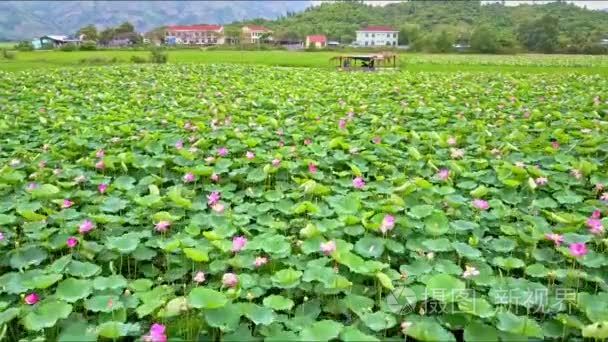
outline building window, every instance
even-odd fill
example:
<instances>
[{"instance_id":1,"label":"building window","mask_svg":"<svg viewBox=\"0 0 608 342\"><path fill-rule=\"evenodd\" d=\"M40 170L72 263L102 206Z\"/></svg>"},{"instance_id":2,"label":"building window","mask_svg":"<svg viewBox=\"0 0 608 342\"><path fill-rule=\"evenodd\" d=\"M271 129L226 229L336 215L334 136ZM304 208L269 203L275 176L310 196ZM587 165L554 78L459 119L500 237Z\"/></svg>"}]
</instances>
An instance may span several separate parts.
<instances>
[{"instance_id":1,"label":"building window","mask_svg":"<svg viewBox=\"0 0 608 342\"><path fill-rule=\"evenodd\" d=\"M393 37L396 38L397 37L397 33L393 33Z\"/></svg>"},{"instance_id":2,"label":"building window","mask_svg":"<svg viewBox=\"0 0 608 342\"><path fill-rule=\"evenodd\" d=\"M372 37L375 37L375 35L376 34L372 33Z\"/></svg>"},{"instance_id":3,"label":"building window","mask_svg":"<svg viewBox=\"0 0 608 342\"><path fill-rule=\"evenodd\" d=\"M365 33L365 37L369 37L369 34L367 33Z\"/></svg>"},{"instance_id":4,"label":"building window","mask_svg":"<svg viewBox=\"0 0 608 342\"><path fill-rule=\"evenodd\" d=\"M368 41L365 41L365 46L368 46Z\"/></svg>"}]
</instances>

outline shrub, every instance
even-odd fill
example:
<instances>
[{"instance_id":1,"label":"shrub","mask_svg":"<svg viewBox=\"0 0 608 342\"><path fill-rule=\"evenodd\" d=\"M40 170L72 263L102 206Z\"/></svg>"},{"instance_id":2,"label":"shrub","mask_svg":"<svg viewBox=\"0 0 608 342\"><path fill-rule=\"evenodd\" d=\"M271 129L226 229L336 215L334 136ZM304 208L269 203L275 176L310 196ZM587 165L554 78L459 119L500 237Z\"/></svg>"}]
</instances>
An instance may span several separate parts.
<instances>
[{"instance_id":1,"label":"shrub","mask_svg":"<svg viewBox=\"0 0 608 342\"><path fill-rule=\"evenodd\" d=\"M33 44L29 41L22 41L15 45L15 49L16 49L20 51L30 51L34 49L34 48Z\"/></svg>"},{"instance_id":2,"label":"shrub","mask_svg":"<svg viewBox=\"0 0 608 342\"><path fill-rule=\"evenodd\" d=\"M114 57L110 59L103 57L90 57L88 58L84 58L79 60L80 65L81 64L86 64L101 65L117 63L118 59Z\"/></svg>"},{"instance_id":3,"label":"shrub","mask_svg":"<svg viewBox=\"0 0 608 342\"><path fill-rule=\"evenodd\" d=\"M150 61L144 57L139 56L135 55L132 55L130 61L131 59L131 62L138 64L148 63Z\"/></svg>"},{"instance_id":4,"label":"shrub","mask_svg":"<svg viewBox=\"0 0 608 342\"><path fill-rule=\"evenodd\" d=\"M150 62L159 64L163 64L167 62L168 58L168 54L167 53L162 51L162 49L158 48L156 48L151 50L150 57Z\"/></svg>"},{"instance_id":5,"label":"shrub","mask_svg":"<svg viewBox=\"0 0 608 342\"><path fill-rule=\"evenodd\" d=\"M4 49L3 48L2 53L3 58L7 59L11 59L11 60L15 58L16 56L16 52L7 50L8 49Z\"/></svg>"},{"instance_id":6,"label":"shrub","mask_svg":"<svg viewBox=\"0 0 608 342\"><path fill-rule=\"evenodd\" d=\"M71 51L75 51L79 48L74 44L66 44L62 46L59 49L62 51L70 52Z\"/></svg>"},{"instance_id":7,"label":"shrub","mask_svg":"<svg viewBox=\"0 0 608 342\"><path fill-rule=\"evenodd\" d=\"M97 44L93 41L86 41L82 43L79 49L83 51L92 51L97 50Z\"/></svg>"}]
</instances>

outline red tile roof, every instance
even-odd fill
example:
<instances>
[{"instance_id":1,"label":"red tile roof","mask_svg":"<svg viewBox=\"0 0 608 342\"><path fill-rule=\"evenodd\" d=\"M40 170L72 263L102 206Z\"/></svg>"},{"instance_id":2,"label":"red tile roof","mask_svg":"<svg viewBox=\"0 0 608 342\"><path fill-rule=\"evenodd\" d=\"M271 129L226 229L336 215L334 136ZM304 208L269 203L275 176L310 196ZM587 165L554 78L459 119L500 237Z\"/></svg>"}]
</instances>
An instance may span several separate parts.
<instances>
[{"instance_id":1,"label":"red tile roof","mask_svg":"<svg viewBox=\"0 0 608 342\"><path fill-rule=\"evenodd\" d=\"M325 35L311 35L307 36L308 41L312 43L324 43L328 40L327 39Z\"/></svg>"},{"instance_id":2,"label":"red tile roof","mask_svg":"<svg viewBox=\"0 0 608 342\"><path fill-rule=\"evenodd\" d=\"M175 26L167 26L166 30L173 31L218 31L222 29L222 25L187 25L183 26L177 25Z\"/></svg>"},{"instance_id":3,"label":"red tile roof","mask_svg":"<svg viewBox=\"0 0 608 342\"><path fill-rule=\"evenodd\" d=\"M391 32L396 31L394 32L399 31L389 26L368 26L364 28L362 28L358 31L376 31L385 32L389 31Z\"/></svg>"},{"instance_id":4,"label":"red tile roof","mask_svg":"<svg viewBox=\"0 0 608 342\"><path fill-rule=\"evenodd\" d=\"M244 26L248 28L252 31L261 31L266 32L271 31L271 30L263 26L259 25L246 25Z\"/></svg>"}]
</instances>

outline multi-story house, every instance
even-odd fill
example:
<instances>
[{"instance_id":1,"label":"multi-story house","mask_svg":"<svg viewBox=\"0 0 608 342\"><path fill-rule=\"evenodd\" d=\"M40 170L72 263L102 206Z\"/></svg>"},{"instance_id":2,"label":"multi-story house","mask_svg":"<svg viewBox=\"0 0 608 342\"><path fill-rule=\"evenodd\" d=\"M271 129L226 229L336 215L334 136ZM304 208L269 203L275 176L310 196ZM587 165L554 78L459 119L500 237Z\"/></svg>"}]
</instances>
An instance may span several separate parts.
<instances>
[{"instance_id":1,"label":"multi-story house","mask_svg":"<svg viewBox=\"0 0 608 342\"><path fill-rule=\"evenodd\" d=\"M356 45L361 46L397 46L398 42L398 32L399 31L387 26L369 26L356 31Z\"/></svg>"},{"instance_id":2,"label":"multi-story house","mask_svg":"<svg viewBox=\"0 0 608 342\"><path fill-rule=\"evenodd\" d=\"M266 41L272 41L273 39L272 35L273 31L263 26L255 25L247 25L242 27L242 35L241 42L246 43L252 43L250 44Z\"/></svg>"},{"instance_id":3,"label":"multi-story house","mask_svg":"<svg viewBox=\"0 0 608 342\"><path fill-rule=\"evenodd\" d=\"M224 27L220 25L190 25L188 26L168 26L165 30L165 41L169 44L181 44L204 45L219 45L224 44Z\"/></svg>"}]
</instances>

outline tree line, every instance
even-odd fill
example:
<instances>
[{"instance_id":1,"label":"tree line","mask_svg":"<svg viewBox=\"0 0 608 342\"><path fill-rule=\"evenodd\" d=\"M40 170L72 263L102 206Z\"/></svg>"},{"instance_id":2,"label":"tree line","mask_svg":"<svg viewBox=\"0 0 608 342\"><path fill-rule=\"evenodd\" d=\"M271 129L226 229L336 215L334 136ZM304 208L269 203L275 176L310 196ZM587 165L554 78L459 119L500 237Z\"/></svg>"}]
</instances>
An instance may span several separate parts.
<instances>
[{"instance_id":1,"label":"tree line","mask_svg":"<svg viewBox=\"0 0 608 342\"><path fill-rule=\"evenodd\" d=\"M562 1L543 4L508 6L503 1L484 5L478 0L452 1L410 1L379 6L371 6L359 0L343 0L310 7L299 13L291 12L275 20L257 19L232 23L225 26L225 35L238 37L242 25L255 24L267 26L273 30L275 40L302 40L309 34L325 34L329 39L350 45L355 39L355 31L367 25L389 25L399 30L399 45L408 45L413 51L446 52L453 50L455 44L470 46L471 50L482 53L540 52L545 53L584 53L591 54L608 53L608 47L601 41L608 38L608 12L587 9ZM132 24L126 23L99 31L92 25L81 28L76 35L84 34L86 40L93 40L105 44L117 37L132 37L135 43L142 39L136 32ZM150 38L162 39L164 32L160 26L146 34Z\"/></svg>"},{"instance_id":2,"label":"tree line","mask_svg":"<svg viewBox=\"0 0 608 342\"><path fill-rule=\"evenodd\" d=\"M560 1L544 4L508 6L503 2L484 4L477 0L465 1L411 1L389 4L385 6L372 6L359 1L339 1L311 7L300 13L292 13L273 21L257 19L255 23L266 25L275 31L275 38L302 38L310 34L326 34L330 40L339 41L345 45L355 40L355 30L367 25L390 25L399 30L399 43L420 51L442 52L451 50L454 44L470 45L473 50L486 53L529 51L549 53L558 52L581 53L605 53L606 49L600 44L603 38L608 38L608 11L589 10L564 1Z\"/></svg>"}]
</instances>

